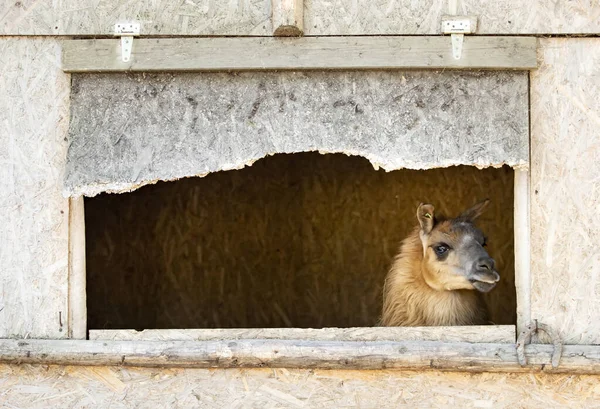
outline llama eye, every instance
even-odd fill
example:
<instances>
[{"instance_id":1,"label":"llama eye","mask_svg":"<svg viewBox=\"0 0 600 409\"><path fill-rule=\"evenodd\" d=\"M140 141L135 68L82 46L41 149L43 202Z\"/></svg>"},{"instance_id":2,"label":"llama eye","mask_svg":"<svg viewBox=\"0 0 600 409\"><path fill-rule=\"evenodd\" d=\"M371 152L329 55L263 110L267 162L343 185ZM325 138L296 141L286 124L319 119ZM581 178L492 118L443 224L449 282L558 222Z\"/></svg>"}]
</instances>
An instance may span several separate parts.
<instances>
[{"instance_id":1,"label":"llama eye","mask_svg":"<svg viewBox=\"0 0 600 409\"><path fill-rule=\"evenodd\" d=\"M434 252L439 256L443 255L444 254L450 250L449 246L448 246L444 244L439 244L441 245L434 246Z\"/></svg>"}]
</instances>

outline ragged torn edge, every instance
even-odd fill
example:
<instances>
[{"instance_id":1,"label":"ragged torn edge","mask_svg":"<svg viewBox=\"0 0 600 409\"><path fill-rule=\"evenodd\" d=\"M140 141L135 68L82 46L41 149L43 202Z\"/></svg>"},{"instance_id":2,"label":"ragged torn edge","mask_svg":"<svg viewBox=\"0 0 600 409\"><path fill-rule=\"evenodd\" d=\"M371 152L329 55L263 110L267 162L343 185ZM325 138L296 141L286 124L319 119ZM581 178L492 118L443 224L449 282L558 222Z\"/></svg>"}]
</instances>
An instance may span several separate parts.
<instances>
[{"instance_id":1,"label":"ragged torn edge","mask_svg":"<svg viewBox=\"0 0 600 409\"><path fill-rule=\"evenodd\" d=\"M529 171L529 162L521 159L512 161L492 162L477 161L468 163L457 161L448 160L435 163L428 163L405 161L400 161L400 163L392 164L382 158L354 151L341 151L307 150L305 151L283 152L268 153L263 156L245 159L236 164L223 164L217 169L202 173L178 175L170 178L146 180L130 182L117 182L97 183L81 186L72 187L64 186L62 194L65 198L92 197L103 193L118 194L131 192L145 186L155 184L159 182L169 182L191 177L204 177L213 173L232 170L239 170L251 166L256 162L267 157L282 154L317 152L323 155L330 154L340 154L361 157L369 161L376 172L381 169L387 172L404 169L417 170L426 170L464 165L473 166L478 169L493 168L500 168L504 166L508 166L517 171Z\"/></svg>"}]
</instances>

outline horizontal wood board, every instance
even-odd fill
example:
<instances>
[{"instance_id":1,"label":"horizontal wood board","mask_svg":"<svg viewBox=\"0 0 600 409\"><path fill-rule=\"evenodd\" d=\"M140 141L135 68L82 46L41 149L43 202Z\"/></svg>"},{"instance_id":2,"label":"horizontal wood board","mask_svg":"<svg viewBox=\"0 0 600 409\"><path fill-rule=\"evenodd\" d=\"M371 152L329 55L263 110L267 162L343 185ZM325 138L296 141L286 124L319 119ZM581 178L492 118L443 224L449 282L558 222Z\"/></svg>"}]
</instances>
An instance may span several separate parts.
<instances>
[{"instance_id":1,"label":"horizontal wood board","mask_svg":"<svg viewBox=\"0 0 600 409\"><path fill-rule=\"evenodd\" d=\"M89 335L90 340L106 340L155 341L216 340L239 339L268 339L322 341L335 340L344 341L404 341L408 340L439 341L447 342L456 341L496 343L510 343L516 341L515 327L511 325L501 326L428 327L368 328L334 328L312 329L285 328L243 329L195 329L173 330L146 330L142 331L128 330L90 330Z\"/></svg>"},{"instance_id":2,"label":"horizontal wood board","mask_svg":"<svg viewBox=\"0 0 600 409\"><path fill-rule=\"evenodd\" d=\"M534 69L536 65L536 37L483 37L467 36L464 40L461 59L453 58L450 36L403 37L389 36L383 37L256 38L193 38L133 39L132 58L129 62L122 62L120 39L67 40L63 44L63 69L67 72L148 71L231 71L264 70L336 69L430 69L453 68L486 69Z\"/></svg>"},{"instance_id":3,"label":"horizontal wood board","mask_svg":"<svg viewBox=\"0 0 600 409\"><path fill-rule=\"evenodd\" d=\"M481 343L425 341L374 341L370 342L336 341L247 340L201 341L129 341L27 340L5 339L0 341L0 363L79 365L102 365L170 367L218 368L247 367L345 369L384 369L441 370L479 372L534 372L600 374L600 346L588 346L569 345L562 347L562 357L557 368L551 367L552 345L532 344L525 347L525 352L528 362L526 366L519 366L515 344L501 343Z\"/></svg>"}]
</instances>

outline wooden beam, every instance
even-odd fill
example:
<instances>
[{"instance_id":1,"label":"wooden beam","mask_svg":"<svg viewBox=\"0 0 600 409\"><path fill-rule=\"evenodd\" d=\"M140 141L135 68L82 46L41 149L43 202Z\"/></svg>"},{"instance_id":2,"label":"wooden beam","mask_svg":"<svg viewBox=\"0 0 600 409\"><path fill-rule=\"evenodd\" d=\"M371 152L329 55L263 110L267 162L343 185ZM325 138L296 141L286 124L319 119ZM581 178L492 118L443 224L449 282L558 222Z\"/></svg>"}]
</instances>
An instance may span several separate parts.
<instances>
[{"instance_id":1,"label":"wooden beam","mask_svg":"<svg viewBox=\"0 0 600 409\"><path fill-rule=\"evenodd\" d=\"M181 341L191 340L204 341L232 339L267 339L290 340L323 341L406 341L410 340L454 342L460 341L490 343L514 343L516 338L515 327L511 325L495 326L484 326L426 327L372 327L307 329L303 328L267 328L245 329L198 329L146 330L142 331L130 330L90 330L90 340Z\"/></svg>"},{"instance_id":2,"label":"wooden beam","mask_svg":"<svg viewBox=\"0 0 600 409\"><path fill-rule=\"evenodd\" d=\"M62 69L67 72L156 71L233 71L258 70L349 69L445 69L449 68L488 69L533 69L537 67L536 52L536 37L489 37L465 36L462 57L459 61L452 57L450 36L418 37L405 37L389 36L383 37L240 38L188 38L134 39L131 60L126 63L121 61L120 41L116 39L70 40L63 42Z\"/></svg>"},{"instance_id":3,"label":"wooden beam","mask_svg":"<svg viewBox=\"0 0 600 409\"><path fill-rule=\"evenodd\" d=\"M69 217L69 323L69 338L76 339L86 339L87 333L86 285L86 267L85 244L85 228L84 199L82 196L75 199L70 199L69 204L70 208Z\"/></svg>"},{"instance_id":4,"label":"wooden beam","mask_svg":"<svg viewBox=\"0 0 600 409\"><path fill-rule=\"evenodd\" d=\"M515 256L515 281L517 301L517 329L520 334L531 321L531 261L529 195L530 195L529 184L529 172L525 170L516 170L514 182L514 197L515 201L514 214L514 234Z\"/></svg>"},{"instance_id":5,"label":"wooden beam","mask_svg":"<svg viewBox=\"0 0 600 409\"><path fill-rule=\"evenodd\" d=\"M460 342L448 343L433 341L380 341L374 342L330 341L256 340L187 341L81 341L77 340L1 339L0 344L0 362L9 364L78 365L114 365L156 367L224 368L241 367L366 369L441 370L476 372L534 372L588 374L600 374L600 346L586 346L570 345L563 347L559 368L551 368L552 345L534 344L526 346L525 351L529 364L522 368L518 363L515 345L500 343L472 343Z\"/></svg>"},{"instance_id":6,"label":"wooden beam","mask_svg":"<svg viewBox=\"0 0 600 409\"><path fill-rule=\"evenodd\" d=\"M304 31L303 20L304 3L303 0L272 0L272 24L274 31L273 36L294 37L302 36Z\"/></svg>"}]
</instances>

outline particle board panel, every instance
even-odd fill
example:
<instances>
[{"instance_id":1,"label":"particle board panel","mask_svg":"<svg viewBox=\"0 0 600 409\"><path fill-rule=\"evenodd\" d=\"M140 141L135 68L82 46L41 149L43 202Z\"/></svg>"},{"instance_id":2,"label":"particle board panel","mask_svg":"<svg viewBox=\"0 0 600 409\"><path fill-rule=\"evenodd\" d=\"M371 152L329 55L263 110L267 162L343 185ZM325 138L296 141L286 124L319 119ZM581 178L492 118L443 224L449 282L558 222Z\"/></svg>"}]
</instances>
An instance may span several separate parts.
<instances>
[{"instance_id":1,"label":"particle board panel","mask_svg":"<svg viewBox=\"0 0 600 409\"><path fill-rule=\"evenodd\" d=\"M376 167L391 170L403 168L424 169L464 164L485 167L506 165L525 169L528 164L528 81L525 72L366 72L354 71L308 72L164 74L82 74L73 77L71 123L65 187L66 194L92 196L104 191L123 192L160 180L172 180L189 176L201 176L215 171L241 168L267 155L312 151L364 156Z\"/></svg>"},{"instance_id":2,"label":"particle board panel","mask_svg":"<svg viewBox=\"0 0 600 409\"><path fill-rule=\"evenodd\" d=\"M271 36L273 31L271 0L216 1L212 0L175 1L74 0L46 1L38 0L3 1L0 5L0 35L112 35L114 23L129 20L141 22L143 35L192 35L196 36L233 35L254 35ZM310 36L335 35L431 35L440 34L440 20L450 11L448 0L340 0L334 1L304 0L304 31ZM479 16L479 33L496 35L553 34L600 34L600 4L595 0L559 0L551 2L536 0L525 3L521 0L501 0L495 1L457 0L454 8L457 14Z\"/></svg>"},{"instance_id":3,"label":"particle board panel","mask_svg":"<svg viewBox=\"0 0 600 409\"><path fill-rule=\"evenodd\" d=\"M600 238L600 227L594 216L598 213L600 201L600 134L598 130L600 126L600 70L600 38L584 39L546 39L541 41L540 57L542 62L539 70L532 73L531 82L531 133L531 232L532 278L531 291L532 319L537 319L557 330L566 344L599 344L600 338L600 256L596 248Z\"/></svg>"},{"instance_id":4,"label":"particle board panel","mask_svg":"<svg viewBox=\"0 0 600 409\"><path fill-rule=\"evenodd\" d=\"M600 3L594 0L559 0L550 3L542 0L524 2L520 0L481 1L475 0L458 0L454 1L438 0L413 1L407 0L396 1L384 0L345 0L331 1L305 0L305 35L376 35L395 34L416 35L439 34L441 30L441 20L445 14L474 15L478 17L478 27L477 34L493 35L510 34L514 35L543 34L600 34ZM455 3L455 10L450 10L449 3Z\"/></svg>"},{"instance_id":5,"label":"particle board panel","mask_svg":"<svg viewBox=\"0 0 600 409\"><path fill-rule=\"evenodd\" d=\"M168 369L158 370L150 368L0 365L0 383L3 389L3 403L8 407L27 407L32 408L63 407L126 408L132 407L149 408L168 406L174 408L204 407L209 408L281 408L313 408L350 407L373 408L423 407L441 408L448 407L479 408L541 407L547 408L570 407L594 407L600 399L599 376L508 374L488 373L476 374L429 372L326 370L271 369Z\"/></svg>"},{"instance_id":6,"label":"particle board panel","mask_svg":"<svg viewBox=\"0 0 600 409\"><path fill-rule=\"evenodd\" d=\"M178 1L163 0L143 1L108 0L64 0L56 1L34 0L20 0L0 3L0 33L4 35L113 35L115 23L130 21L136 21L141 23L143 34L178 35L271 35L273 31L271 19L271 0L216 1L212 0Z\"/></svg>"},{"instance_id":7,"label":"particle board panel","mask_svg":"<svg viewBox=\"0 0 600 409\"><path fill-rule=\"evenodd\" d=\"M66 155L69 108L70 77L62 72L60 65L60 44L52 39L1 38L0 43L0 154L0 293L0 337L65 338L68 333L68 231L69 201L60 195Z\"/></svg>"}]
</instances>

